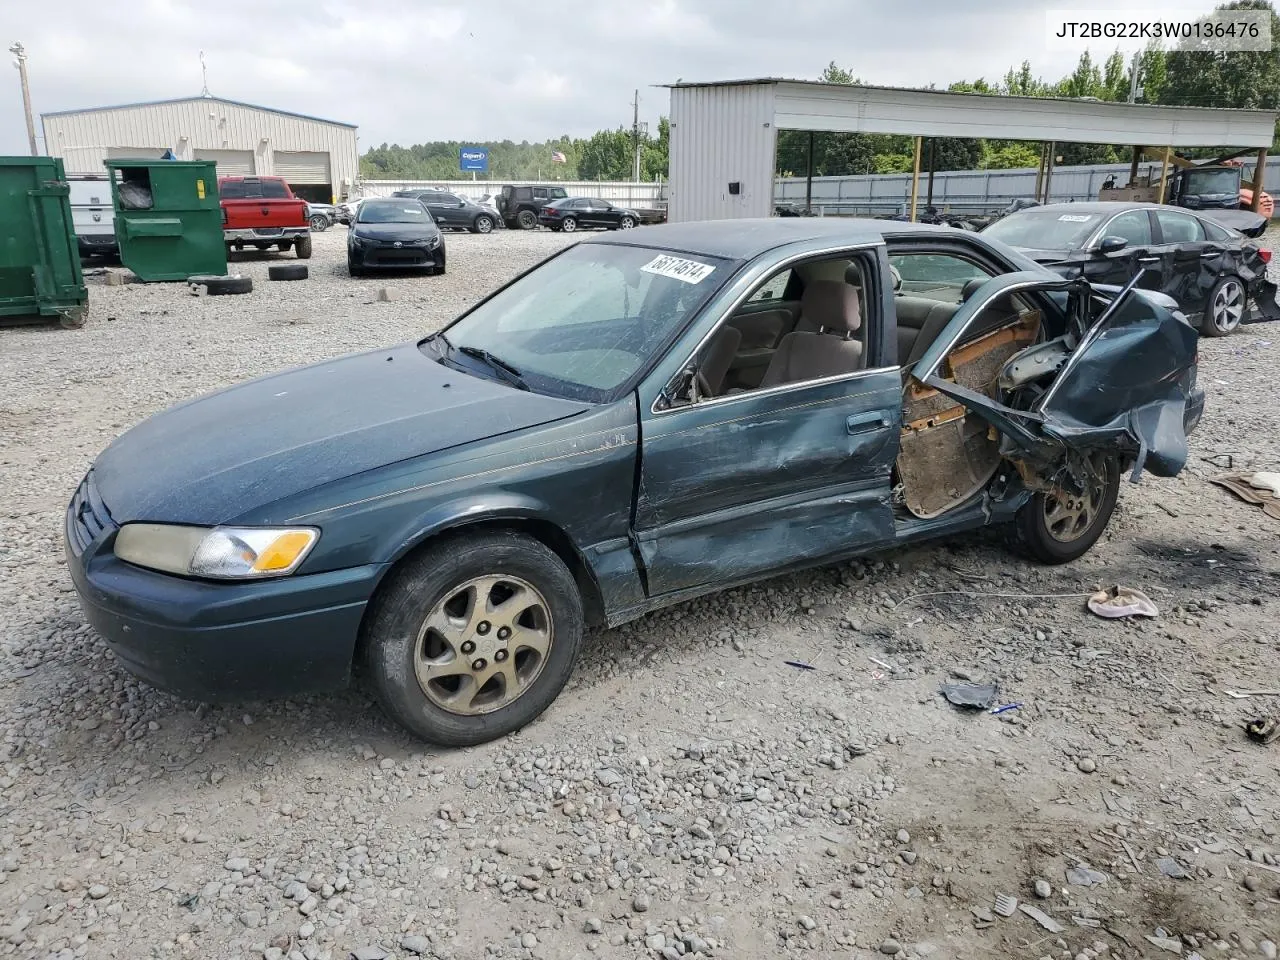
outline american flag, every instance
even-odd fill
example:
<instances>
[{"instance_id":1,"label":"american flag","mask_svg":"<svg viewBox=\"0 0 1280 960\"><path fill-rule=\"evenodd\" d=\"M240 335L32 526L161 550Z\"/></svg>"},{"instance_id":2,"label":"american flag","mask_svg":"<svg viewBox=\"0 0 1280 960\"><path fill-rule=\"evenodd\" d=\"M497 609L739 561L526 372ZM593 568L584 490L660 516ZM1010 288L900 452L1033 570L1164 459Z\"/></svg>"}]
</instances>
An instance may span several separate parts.
<instances>
[{"instance_id":1,"label":"american flag","mask_svg":"<svg viewBox=\"0 0 1280 960\"><path fill-rule=\"evenodd\" d=\"M552 161L556 163L567 163L567 159L564 153L558 151L554 151L551 156Z\"/></svg>"}]
</instances>

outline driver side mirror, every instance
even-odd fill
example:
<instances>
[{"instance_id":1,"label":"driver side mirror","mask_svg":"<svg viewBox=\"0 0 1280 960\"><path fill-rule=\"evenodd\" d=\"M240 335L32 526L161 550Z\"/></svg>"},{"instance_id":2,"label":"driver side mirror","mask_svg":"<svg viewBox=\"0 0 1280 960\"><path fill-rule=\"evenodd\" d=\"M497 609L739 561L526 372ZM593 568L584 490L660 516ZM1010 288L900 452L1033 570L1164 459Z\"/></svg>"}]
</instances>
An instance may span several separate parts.
<instances>
[{"instance_id":1,"label":"driver side mirror","mask_svg":"<svg viewBox=\"0 0 1280 960\"><path fill-rule=\"evenodd\" d=\"M696 362L692 362L673 378L660 395L658 403L658 409L669 409L676 405L694 404L698 401L697 373L698 369Z\"/></svg>"},{"instance_id":2,"label":"driver side mirror","mask_svg":"<svg viewBox=\"0 0 1280 960\"><path fill-rule=\"evenodd\" d=\"M1099 247L1099 251L1104 254L1108 254L1117 252L1127 247L1129 243L1125 238L1113 235L1102 237Z\"/></svg>"}]
</instances>

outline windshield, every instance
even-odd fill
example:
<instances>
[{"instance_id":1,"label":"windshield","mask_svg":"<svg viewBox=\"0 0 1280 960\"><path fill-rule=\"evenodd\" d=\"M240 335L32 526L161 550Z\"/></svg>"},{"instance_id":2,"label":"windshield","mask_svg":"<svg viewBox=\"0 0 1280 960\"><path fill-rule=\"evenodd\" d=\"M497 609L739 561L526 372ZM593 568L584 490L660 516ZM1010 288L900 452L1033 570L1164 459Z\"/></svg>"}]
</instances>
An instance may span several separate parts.
<instances>
[{"instance_id":1,"label":"windshield","mask_svg":"<svg viewBox=\"0 0 1280 960\"><path fill-rule=\"evenodd\" d=\"M1081 248L1086 240L1102 221L1102 215L1095 213L1074 213L1043 209L1031 209L1012 214L994 222L982 232L986 235L1011 246L1029 249L1050 250L1073 250Z\"/></svg>"},{"instance_id":2,"label":"windshield","mask_svg":"<svg viewBox=\"0 0 1280 960\"><path fill-rule=\"evenodd\" d=\"M532 390L601 403L636 374L729 276L729 265L719 258L667 254L659 250L610 244L585 243L573 247L520 278L450 326L445 332L451 351L469 348L486 351L516 370Z\"/></svg>"},{"instance_id":3,"label":"windshield","mask_svg":"<svg viewBox=\"0 0 1280 960\"><path fill-rule=\"evenodd\" d=\"M1232 169L1219 169L1188 172L1186 178L1185 195L1236 194L1240 186L1240 171Z\"/></svg>"},{"instance_id":4,"label":"windshield","mask_svg":"<svg viewBox=\"0 0 1280 960\"><path fill-rule=\"evenodd\" d=\"M366 201L360 205L357 222L362 223L432 223L430 215L420 203L406 198L394 201Z\"/></svg>"}]
</instances>

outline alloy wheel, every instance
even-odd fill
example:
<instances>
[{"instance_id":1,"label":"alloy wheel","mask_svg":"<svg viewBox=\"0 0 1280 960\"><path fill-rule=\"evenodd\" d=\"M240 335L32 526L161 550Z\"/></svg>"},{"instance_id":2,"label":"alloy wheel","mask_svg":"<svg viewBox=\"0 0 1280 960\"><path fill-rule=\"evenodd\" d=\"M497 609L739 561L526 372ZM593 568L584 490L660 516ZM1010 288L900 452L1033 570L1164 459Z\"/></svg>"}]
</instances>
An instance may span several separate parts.
<instances>
[{"instance_id":1,"label":"alloy wheel","mask_svg":"<svg viewBox=\"0 0 1280 960\"><path fill-rule=\"evenodd\" d=\"M491 219L486 216L480 216L476 222L476 230L481 234L487 234L494 228Z\"/></svg>"},{"instance_id":2,"label":"alloy wheel","mask_svg":"<svg viewBox=\"0 0 1280 960\"><path fill-rule=\"evenodd\" d=\"M419 686L431 702L454 715L471 716L488 714L517 700L536 681L547 660L555 636L551 609L540 592L530 583L515 576L493 575L470 579L447 591L424 621L415 644L414 668Z\"/></svg>"},{"instance_id":3,"label":"alloy wheel","mask_svg":"<svg viewBox=\"0 0 1280 960\"><path fill-rule=\"evenodd\" d=\"M1210 309L1211 321L1216 329L1223 333L1233 332L1240 324L1245 310L1245 297L1243 287L1238 281L1228 280L1219 286Z\"/></svg>"},{"instance_id":4,"label":"alloy wheel","mask_svg":"<svg viewBox=\"0 0 1280 960\"><path fill-rule=\"evenodd\" d=\"M1091 527L1097 518L1104 499L1107 483L1107 466L1102 456L1096 454L1083 464L1088 475L1084 478L1084 492L1078 493L1058 488L1044 496L1043 503L1045 526L1050 536L1061 543L1071 543L1083 536Z\"/></svg>"},{"instance_id":5,"label":"alloy wheel","mask_svg":"<svg viewBox=\"0 0 1280 960\"><path fill-rule=\"evenodd\" d=\"M562 229L566 232L574 232L577 228L577 223L575 219L571 217L566 217L563 222Z\"/></svg>"},{"instance_id":6,"label":"alloy wheel","mask_svg":"<svg viewBox=\"0 0 1280 960\"><path fill-rule=\"evenodd\" d=\"M620 222L620 229L625 230L631 229L636 225L633 219L629 217L623 217Z\"/></svg>"}]
</instances>

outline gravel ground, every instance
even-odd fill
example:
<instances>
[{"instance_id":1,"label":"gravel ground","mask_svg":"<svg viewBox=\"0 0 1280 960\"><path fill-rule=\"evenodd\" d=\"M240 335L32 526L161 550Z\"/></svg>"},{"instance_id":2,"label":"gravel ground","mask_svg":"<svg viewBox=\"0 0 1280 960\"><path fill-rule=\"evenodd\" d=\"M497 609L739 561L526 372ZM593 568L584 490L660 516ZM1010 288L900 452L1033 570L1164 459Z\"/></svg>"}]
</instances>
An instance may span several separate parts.
<instances>
[{"instance_id":1,"label":"gravel ground","mask_svg":"<svg viewBox=\"0 0 1280 960\"><path fill-rule=\"evenodd\" d=\"M121 430L176 401L283 367L419 336L568 240L545 232L451 237L448 276L354 281L345 276L342 228L318 236L309 282L268 284L264 260L241 261L257 287L248 297L192 298L181 285L105 285L93 279L91 317L84 330L0 329L0 686L0 957L382 958L771 957L1122 957L1275 958L1280 928L1280 747L1248 744L1240 725L1280 698L1231 699L1222 692L1280 685L1277 523L1208 483L1229 454L1236 469L1277 469L1279 330L1263 324L1201 347L1209 410L1182 476L1127 486L1110 532L1089 556L1063 569L1029 566L988 533L777 579L670 609L594 638L570 686L543 718L514 737L475 749L438 753L406 738L361 694L207 708L159 694L128 677L81 619L61 559L62 506L92 459ZM1158 620L1132 624L1091 619L1080 595L1116 581L1143 587L1162 609ZM998 716L959 713L936 694L947 677L999 681L1002 699L1022 706ZM1041 912L1000 916L998 893Z\"/></svg>"}]
</instances>

